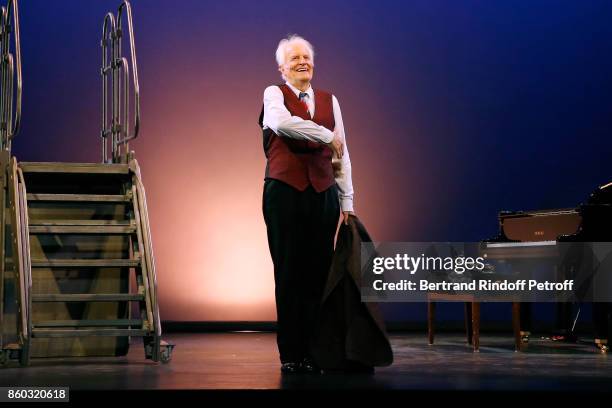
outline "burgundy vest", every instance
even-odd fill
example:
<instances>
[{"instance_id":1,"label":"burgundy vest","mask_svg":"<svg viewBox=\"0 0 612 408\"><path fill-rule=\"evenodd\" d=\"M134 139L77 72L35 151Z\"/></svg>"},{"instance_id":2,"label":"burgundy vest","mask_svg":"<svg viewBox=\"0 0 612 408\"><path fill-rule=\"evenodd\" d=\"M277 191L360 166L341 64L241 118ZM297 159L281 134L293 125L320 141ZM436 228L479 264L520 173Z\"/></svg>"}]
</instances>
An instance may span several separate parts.
<instances>
[{"instance_id":1,"label":"burgundy vest","mask_svg":"<svg viewBox=\"0 0 612 408\"><path fill-rule=\"evenodd\" d=\"M282 181L303 192L311 184L317 192L323 191L335 184L335 180L332 165L332 152L326 145L309 141L293 139L283 136L279 136L267 127L263 132L263 141L264 149L267 159L266 173L265 177ZM332 95L327 92L315 89L314 93L315 99L315 114L312 120L308 111L307 111L296 95L287 85L278 85L284 96L284 104L291 114L306 120L311 120L333 132L335 125L333 110ZM259 120L260 125L263 129L263 108Z\"/></svg>"}]
</instances>

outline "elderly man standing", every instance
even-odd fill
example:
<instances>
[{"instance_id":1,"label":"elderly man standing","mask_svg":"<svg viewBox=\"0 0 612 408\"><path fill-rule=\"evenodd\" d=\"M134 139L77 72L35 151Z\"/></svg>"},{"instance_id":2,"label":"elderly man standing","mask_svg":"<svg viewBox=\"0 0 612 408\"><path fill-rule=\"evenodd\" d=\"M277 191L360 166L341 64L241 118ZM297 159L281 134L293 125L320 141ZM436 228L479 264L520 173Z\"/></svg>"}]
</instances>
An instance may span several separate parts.
<instances>
[{"instance_id":1,"label":"elderly man standing","mask_svg":"<svg viewBox=\"0 0 612 408\"><path fill-rule=\"evenodd\" d=\"M341 209L345 223L353 212L353 193L350 162L338 100L331 93L310 87L314 68L314 51L310 43L301 37L294 35L280 41L276 53L276 60L285 84L265 88L260 124L263 130L263 143L267 161L263 197L263 212L267 230L269 246L274 265L275 291L278 327L277 338L282 373L320 372L309 353L317 312L325 284L333 253L334 239Z\"/></svg>"}]
</instances>

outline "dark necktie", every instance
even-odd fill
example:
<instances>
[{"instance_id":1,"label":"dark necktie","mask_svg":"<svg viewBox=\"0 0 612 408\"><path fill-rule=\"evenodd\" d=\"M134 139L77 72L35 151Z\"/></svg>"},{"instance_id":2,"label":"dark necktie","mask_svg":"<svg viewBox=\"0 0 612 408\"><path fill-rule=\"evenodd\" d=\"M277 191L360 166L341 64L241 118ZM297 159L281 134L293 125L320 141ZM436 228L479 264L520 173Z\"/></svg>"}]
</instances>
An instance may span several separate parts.
<instances>
[{"instance_id":1,"label":"dark necktie","mask_svg":"<svg viewBox=\"0 0 612 408\"><path fill-rule=\"evenodd\" d=\"M311 116L310 113L308 106L308 105L306 102L305 98L308 97L308 94L304 92L300 92L299 97L299 99L301 103L305 109L309 117Z\"/></svg>"}]
</instances>

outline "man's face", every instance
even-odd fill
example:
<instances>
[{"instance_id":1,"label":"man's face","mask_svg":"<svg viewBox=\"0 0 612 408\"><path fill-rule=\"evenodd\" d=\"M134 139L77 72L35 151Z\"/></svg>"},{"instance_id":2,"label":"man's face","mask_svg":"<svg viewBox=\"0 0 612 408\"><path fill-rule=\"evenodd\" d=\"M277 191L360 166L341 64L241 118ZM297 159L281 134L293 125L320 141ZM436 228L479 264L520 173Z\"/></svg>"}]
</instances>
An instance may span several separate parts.
<instances>
[{"instance_id":1,"label":"man's face","mask_svg":"<svg viewBox=\"0 0 612 408\"><path fill-rule=\"evenodd\" d=\"M312 80L314 65L308 47L299 41L291 44L286 48L285 63L278 68L290 84L303 84L308 83Z\"/></svg>"}]
</instances>

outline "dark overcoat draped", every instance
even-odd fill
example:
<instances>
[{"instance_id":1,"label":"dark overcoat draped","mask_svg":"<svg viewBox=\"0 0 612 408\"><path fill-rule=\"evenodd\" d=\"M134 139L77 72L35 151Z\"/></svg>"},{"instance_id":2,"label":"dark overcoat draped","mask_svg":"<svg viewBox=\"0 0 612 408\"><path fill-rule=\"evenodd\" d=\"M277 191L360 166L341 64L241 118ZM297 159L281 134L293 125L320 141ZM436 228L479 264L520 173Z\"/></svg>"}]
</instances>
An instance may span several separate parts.
<instances>
[{"instance_id":1,"label":"dark overcoat draped","mask_svg":"<svg viewBox=\"0 0 612 408\"><path fill-rule=\"evenodd\" d=\"M318 326L312 351L316 361L323 369L338 370L352 367L354 363L371 367L391 365L393 359L393 353L386 332L385 325L377 304L369 302L361 302L360 287L362 278L360 268L361 244L372 242L367 230L356 216L350 216L348 225L342 224L339 228L335 251L321 304Z\"/></svg>"}]
</instances>

